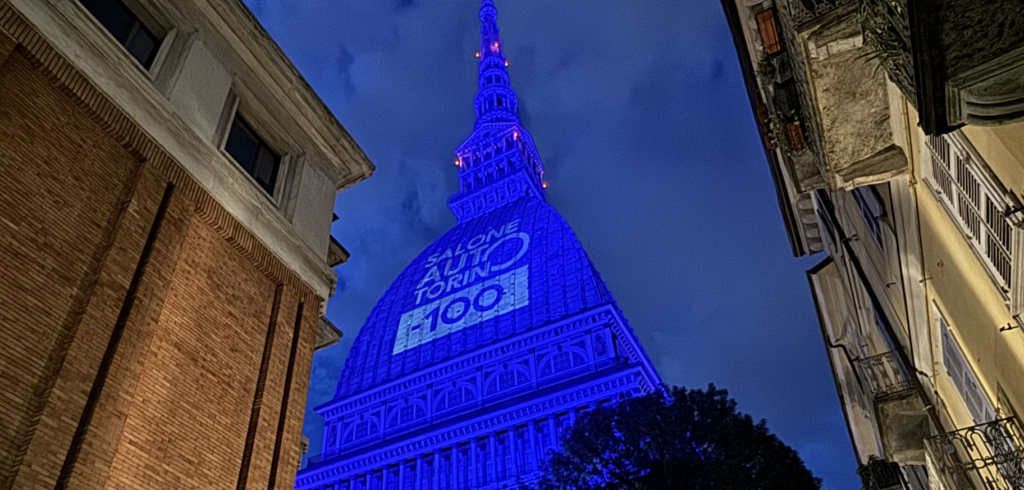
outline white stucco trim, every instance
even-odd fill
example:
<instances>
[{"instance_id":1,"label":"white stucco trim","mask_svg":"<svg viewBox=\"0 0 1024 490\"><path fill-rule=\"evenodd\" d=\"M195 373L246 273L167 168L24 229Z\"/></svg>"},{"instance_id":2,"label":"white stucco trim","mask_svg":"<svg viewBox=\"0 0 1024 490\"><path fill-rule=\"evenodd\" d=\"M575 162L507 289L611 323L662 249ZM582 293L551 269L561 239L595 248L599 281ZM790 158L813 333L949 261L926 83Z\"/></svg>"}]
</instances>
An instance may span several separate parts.
<instances>
[{"instance_id":1,"label":"white stucco trim","mask_svg":"<svg viewBox=\"0 0 1024 490\"><path fill-rule=\"evenodd\" d=\"M320 297L330 297L337 276L325 263L329 235L322 236L323 246L314 249L263 190L240 175L235 163L221 152L212 135L204 136L181 116L166 94L177 81L169 80L162 91L154 81L154 77L114 42L78 1L9 0L11 4L39 33L206 189L231 214ZM296 146L315 154L316 158L305 158L307 164L317 165L337 190L367 177L373 171L373 166L238 0L181 0L154 7L160 17L167 16L168 32L182 31L159 49L170 50L173 43L189 38L180 56L187 56L192 42L205 42L216 59L265 105L269 105L282 121L281 136L296 140ZM180 63L161 63L160 69L180 70Z\"/></svg>"}]
</instances>

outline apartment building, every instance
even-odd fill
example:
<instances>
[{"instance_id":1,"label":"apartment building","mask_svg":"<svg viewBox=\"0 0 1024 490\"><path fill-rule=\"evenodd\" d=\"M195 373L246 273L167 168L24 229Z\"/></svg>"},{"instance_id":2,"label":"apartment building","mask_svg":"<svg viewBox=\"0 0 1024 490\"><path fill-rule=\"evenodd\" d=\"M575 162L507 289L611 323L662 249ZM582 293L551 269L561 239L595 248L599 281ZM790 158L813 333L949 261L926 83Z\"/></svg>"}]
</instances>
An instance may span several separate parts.
<instances>
[{"instance_id":1,"label":"apartment building","mask_svg":"<svg viewBox=\"0 0 1024 490\"><path fill-rule=\"evenodd\" d=\"M0 0L0 265L0 488L292 488L313 346L337 340L339 333L320 318L336 282L333 270L348 254L330 235L335 194L369 176L375 168L240 0Z\"/></svg>"},{"instance_id":2,"label":"apartment building","mask_svg":"<svg viewBox=\"0 0 1024 490\"><path fill-rule=\"evenodd\" d=\"M1024 3L1012 0L766 0L723 0L794 254L798 256L820 253L824 260L807 273L823 339L866 489L1024 489L1024 440L1020 417L1024 404L1024 283L1024 206Z\"/></svg>"}]
</instances>

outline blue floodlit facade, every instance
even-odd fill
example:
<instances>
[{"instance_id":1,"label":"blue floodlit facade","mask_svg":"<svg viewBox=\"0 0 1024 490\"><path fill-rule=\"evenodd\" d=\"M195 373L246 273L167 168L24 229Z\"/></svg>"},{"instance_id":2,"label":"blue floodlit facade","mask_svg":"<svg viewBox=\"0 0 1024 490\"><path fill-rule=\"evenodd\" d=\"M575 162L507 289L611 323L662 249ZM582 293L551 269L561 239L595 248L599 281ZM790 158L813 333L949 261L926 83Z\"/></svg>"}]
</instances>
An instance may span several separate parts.
<instances>
[{"instance_id":1,"label":"blue floodlit facade","mask_svg":"<svg viewBox=\"0 0 1024 490\"><path fill-rule=\"evenodd\" d=\"M542 457L581 410L657 389L661 381L614 300L567 223L545 200L544 167L530 135L517 118L517 98L510 86L492 0L482 0L479 92L475 100L476 122L473 134L456 151L461 187L448 203L460 222L428 247L398 276L370 314L351 349L333 400L315 409L324 419L322 454L297 474L297 488L303 490L454 490L514 488L535 479Z\"/></svg>"}]
</instances>

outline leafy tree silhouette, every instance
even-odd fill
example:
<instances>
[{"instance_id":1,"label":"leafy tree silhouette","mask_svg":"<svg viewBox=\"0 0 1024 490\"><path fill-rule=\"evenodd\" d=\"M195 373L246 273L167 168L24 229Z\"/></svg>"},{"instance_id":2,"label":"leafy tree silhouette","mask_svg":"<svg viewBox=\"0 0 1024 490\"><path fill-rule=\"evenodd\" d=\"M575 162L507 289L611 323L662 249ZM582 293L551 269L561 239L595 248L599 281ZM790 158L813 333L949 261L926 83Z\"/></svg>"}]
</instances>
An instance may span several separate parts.
<instances>
[{"instance_id":1,"label":"leafy tree silhouette","mask_svg":"<svg viewBox=\"0 0 1024 490\"><path fill-rule=\"evenodd\" d=\"M764 420L755 423L751 417L736 410L736 403L725 390L710 384L706 390L674 387L600 407L581 415L561 440L561 448L550 452L541 480L534 488L541 490L821 490L821 480L813 476L794 450L769 431Z\"/></svg>"}]
</instances>

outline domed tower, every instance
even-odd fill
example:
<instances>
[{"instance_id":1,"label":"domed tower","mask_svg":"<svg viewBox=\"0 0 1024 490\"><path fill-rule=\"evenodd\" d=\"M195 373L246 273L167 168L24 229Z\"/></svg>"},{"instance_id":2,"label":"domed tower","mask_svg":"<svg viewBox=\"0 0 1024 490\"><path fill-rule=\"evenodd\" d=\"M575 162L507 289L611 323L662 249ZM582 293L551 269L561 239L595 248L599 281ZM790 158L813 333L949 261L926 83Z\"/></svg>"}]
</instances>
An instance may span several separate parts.
<instances>
[{"instance_id":1,"label":"domed tower","mask_svg":"<svg viewBox=\"0 0 1024 490\"><path fill-rule=\"evenodd\" d=\"M576 415L595 406L657 390L661 381L625 319L570 227L545 200L544 166L528 131L520 124L516 94L511 88L492 0L483 0L480 11L479 90L474 103L477 119L472 135L455 151L461 186L448 203L460 222L430 245L398 276L369 315L349 353L332 401L315 408L324 419L322 454L297 474L297 489L368 490L458 490L515 488L534 479L544 456Z\"/></svg>"}]
</instances>

